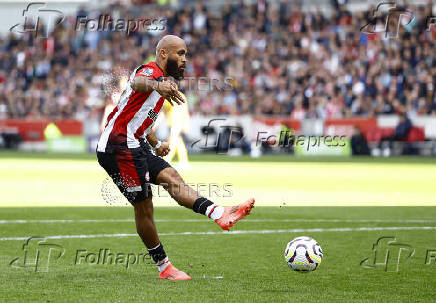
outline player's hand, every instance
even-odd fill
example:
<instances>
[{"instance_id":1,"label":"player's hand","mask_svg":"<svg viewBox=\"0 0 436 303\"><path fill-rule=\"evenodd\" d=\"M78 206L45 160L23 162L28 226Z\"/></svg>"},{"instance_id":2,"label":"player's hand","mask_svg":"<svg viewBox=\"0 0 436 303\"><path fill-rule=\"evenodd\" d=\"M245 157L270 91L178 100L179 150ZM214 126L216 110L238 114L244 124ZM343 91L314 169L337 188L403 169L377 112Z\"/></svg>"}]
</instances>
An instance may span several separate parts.
<instances>
[{"instance_id":1,"label":"player's hand","mask_svg":"<svg viewBox=\"0 0 436 303\"><path fill-rule=\"evenodd\" d=\"M156 148L156 153L157 155L162 157L167 155L170 151L169 143L167 142L162 142L160 147L157 150Z\"/></svg>"},{"instance_id":2,"label":"player's hand","mask_svg":"<svg viewBox=\"0 0 436 303\"><path fill-rule=\"evenodd\" d=\"M183 98L178 91L178 87L176 83L172 81L168 80L162 82L158 82L157 88L156 91L163 97L173 106L174 106L173 102L174 102L179 105L185 102Z\"/></svg>"}]
</instances>

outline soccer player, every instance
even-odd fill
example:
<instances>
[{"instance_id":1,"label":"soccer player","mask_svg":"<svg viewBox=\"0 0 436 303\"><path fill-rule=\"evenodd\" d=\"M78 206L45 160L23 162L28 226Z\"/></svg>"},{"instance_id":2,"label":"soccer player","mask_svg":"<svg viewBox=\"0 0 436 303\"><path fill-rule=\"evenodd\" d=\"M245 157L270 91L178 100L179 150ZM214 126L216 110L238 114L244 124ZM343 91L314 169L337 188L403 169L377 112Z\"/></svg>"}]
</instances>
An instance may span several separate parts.
<instances>
[{"instance_id":1,"label":"soccer player","mask_svg":"<svg viewBox=\"0 0 436 303\"><path fill-rule=\"evenodd\" d=\"M169 153L169 143L157 140L152 128L165 100L172 105L177 105L185 102L180 94L176 82L164 79L169 76L177 80L183 78L186 62L187 47L184 40L176 36L167 35L160 40L156 48L156 61L137 67L131 75L126 90L121 94L119 103L109 115L97 146L97 157L99 163L111 177L115 183L134 208L137 231L158 268L160 278L174 280L191 280L189 276L171 264L159 239L153 217L152 193L150 183L163 186L180 205L211 218L224 230L228 230L237 222L250 213L255 201L251 199L240 205L231 207L222 207L203 197L190 187L186 185L177 171L161 158Z\"/></svg>"}]
</instances>

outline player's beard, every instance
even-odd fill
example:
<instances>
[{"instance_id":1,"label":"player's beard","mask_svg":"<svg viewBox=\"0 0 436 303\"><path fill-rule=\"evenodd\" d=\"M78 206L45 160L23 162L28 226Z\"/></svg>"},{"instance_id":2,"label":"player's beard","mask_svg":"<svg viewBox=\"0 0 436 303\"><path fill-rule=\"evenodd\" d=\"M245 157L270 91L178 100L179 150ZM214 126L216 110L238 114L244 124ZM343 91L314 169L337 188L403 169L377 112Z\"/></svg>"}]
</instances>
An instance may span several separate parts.
<instances>
[{"instance_id":1,"label":"player's beard","mask_svg":"<svg viewBox=\"0 0 436 303\"><path fill-rule=\"evenodd\" d=\"M168 75L173 77L174 79L178 80L182 80L184 76L184 69L180 68L179 67L177 61L172 59L168 58L167 63L167 71Z\"/></svg>"}]
</instances>

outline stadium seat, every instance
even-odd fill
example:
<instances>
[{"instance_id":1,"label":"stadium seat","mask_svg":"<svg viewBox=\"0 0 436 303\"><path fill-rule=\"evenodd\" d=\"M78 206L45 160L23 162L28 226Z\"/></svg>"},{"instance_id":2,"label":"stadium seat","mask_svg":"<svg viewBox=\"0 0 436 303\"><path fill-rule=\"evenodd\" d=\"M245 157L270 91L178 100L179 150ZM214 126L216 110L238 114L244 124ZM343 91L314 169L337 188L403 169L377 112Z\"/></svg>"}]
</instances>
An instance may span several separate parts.
<instances>
[{"instance_id":1,"label":"stadium seat","mask_svg":"<svg viewBox=\"0 0 436 303\"><path fill-rule=\"evenodd\" d=\"M365 136L368 142L380 142L383 137L393 134L394 130L393 128L387 128L374 127L366 129Z\"/></svg>"},{"instance_id":2,"label":"stadium seat","mask_svg":"<svg viewBox=\"0 0 436 303\"><path fill-rule=\"evenodd\" d=\"M409 133L407 138L407 142L419 142L426 141L424 129L420 127L412 127L412 128Z\"/></svg>"}]
</instances>

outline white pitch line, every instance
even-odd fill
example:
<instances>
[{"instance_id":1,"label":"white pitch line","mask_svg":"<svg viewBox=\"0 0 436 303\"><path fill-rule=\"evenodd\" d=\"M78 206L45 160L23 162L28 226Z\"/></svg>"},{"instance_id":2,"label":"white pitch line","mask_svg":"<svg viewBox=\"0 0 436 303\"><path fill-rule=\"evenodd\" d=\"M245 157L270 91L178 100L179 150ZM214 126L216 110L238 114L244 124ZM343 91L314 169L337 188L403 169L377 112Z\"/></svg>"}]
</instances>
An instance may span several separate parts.
<instances>
[{"instance_id":1,"label":"white pitch line","mask_svg":"<svg viewBox=\"0 0 436 303\"><path fill-rule=\"evenodd\" d=\"M134 219L76 219L78 220L70 219L55 219L27 220L23 220L19 219L17 220L0 220L0 224L18 224L39 223L108 223L115 222L113 223L120 222L134 222Z\"/></svg>"},{"instance_id":2,"label":"white pitch line","mask_svg":"<svg viewBox=\"0 0 436 303\"><path fill-rule=\"evenodd\" d=\"M404 230L436 230L436 226L400 226L398 227L367 227L345 228L321 228L299 229L289 229L267 230L241 230L226 232L192 232L170 233L160 233L159 236L173 236L196 235L226 235L249 234L260 234L283 233L301 233L324 232L342 232L365 231L382 231L395 230L399 231ZM129 237L138 237L138 234L129 234L121 233L119 234L105 234L83 235L64 235L44 236L40 236L46 239L77 239L100 238ZM0 238L0 241L18 241L30 239L29 237L16 237Z\"/></svg>"},{"instance_id":3,"label":"white pitch line","mask_svg":"<svg viewBox=\"0 0 436 303\"><path fill-rule=\"evenodd\" d=\"M396 219L388 220L382 219L246 219L241 222L259 222L257 223L266 222L304 222L308 223L312 222L321 223L389 223L436 223L436 220L426 219L404 219L406 220ZM0 220L0 224L20 224L43 223L112 223L135 222L134 219L58 219L24 220L19 219L17 220ZM155 222L208 222L211 220L205 219L155 219Z\"/></svg>"}]
</instances>

